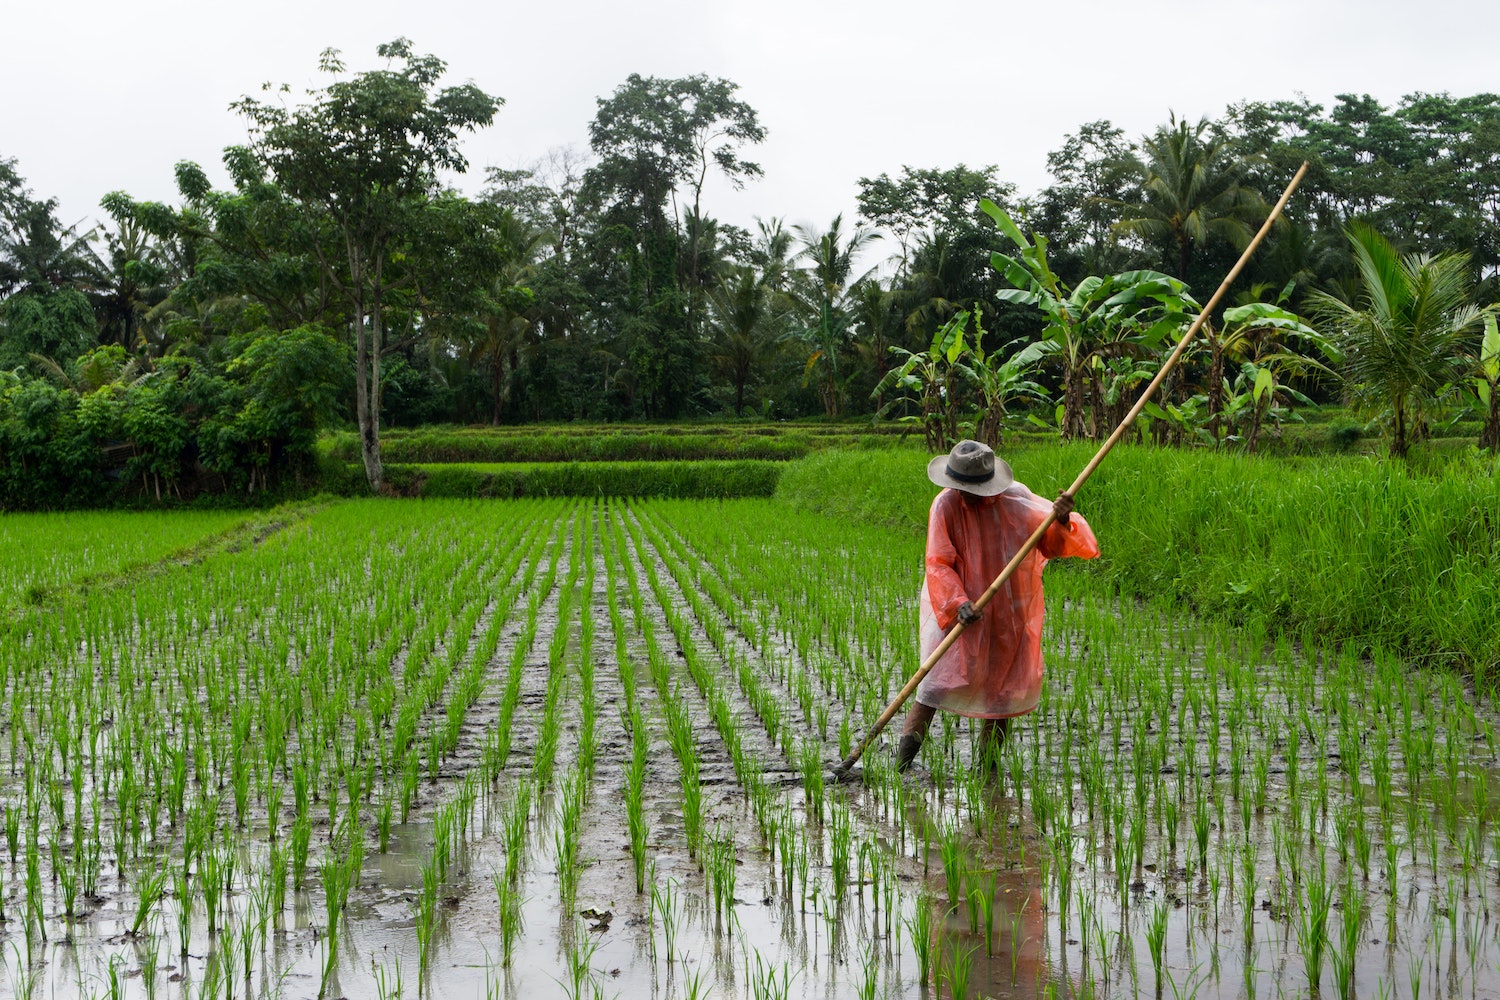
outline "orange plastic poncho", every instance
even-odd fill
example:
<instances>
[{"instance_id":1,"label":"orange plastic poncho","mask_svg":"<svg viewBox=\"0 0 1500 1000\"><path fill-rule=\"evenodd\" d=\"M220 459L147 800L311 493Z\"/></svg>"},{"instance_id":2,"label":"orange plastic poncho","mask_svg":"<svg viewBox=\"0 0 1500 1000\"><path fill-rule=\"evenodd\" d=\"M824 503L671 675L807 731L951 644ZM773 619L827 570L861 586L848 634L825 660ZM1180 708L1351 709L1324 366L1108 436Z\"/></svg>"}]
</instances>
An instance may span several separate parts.
<instances>
[{"instance_id":1,"label":"orange plastic poncho","mask_svg":"<svg viewBox=\"0 0 1500 1000\"><path fill-rule=\"evenodd\" d=\"M984 609L982 619L965 630L919 685L915 696L921 704L976 718L1006 718L1031 712L1038 703L1044 671L1041 638L1044 611L1042 573L1048 559L1070 556L1092 558L1099 554L1098 542L1086 521L1074 512L1067 527L1054 523L1004 586ZM977 498L946 488L935 498L930 511L925 563L927 569L920 600L920 648L924 661L955 622L962 602L979 598L1050 511L1053 505L1017 482L995 497Z\"/></svg>"}]
</instances>

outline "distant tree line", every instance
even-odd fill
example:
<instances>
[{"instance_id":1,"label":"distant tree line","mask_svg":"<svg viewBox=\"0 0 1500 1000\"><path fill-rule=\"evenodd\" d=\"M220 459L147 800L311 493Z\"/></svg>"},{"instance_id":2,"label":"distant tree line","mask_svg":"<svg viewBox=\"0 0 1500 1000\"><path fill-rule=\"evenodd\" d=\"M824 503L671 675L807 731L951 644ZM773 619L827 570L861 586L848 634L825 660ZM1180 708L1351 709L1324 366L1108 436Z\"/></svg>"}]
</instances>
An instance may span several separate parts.
<instances>
[{"instance_id":1,"label":"distant tree line","mask_svg":"<svg viewBox=\"0 0 1500 1000\"><path fill-rule=\"evenodd\" d=\"M351 74L332 49L321 60L332 82L291 104L278 93L233 104L250 126L246 143L224 151L231 187L216 190L197 164L179 163L175 205L107 195L102 224L85 232L58 219L56 202L32 194L13 160L0 160L0 473L18 483L46 468L90 470L145 492L261 488L301 473L320 425L356 424L370 484L381 485L380 429L424 423L657 420L702 416L909 415L936 445L958 431L997 437L1000 416L1014 409L1071 437L1096 435L1152 368L1154 344L1213 289L1303 158L1313 169L1206 343L1154 413L1158 435L1251 441L1279 401L1341 393L1420 435L1428 405L1460 395L1493 414L1496 392L1485 392L1484 308L1500 284L1500 96L1411 95L1389 108L1366 96L1232 105L1219 118L1169 121L1136 139L1104 120L1082 125L1048 156L1051 185L1023 196L991 166L913 166L857 181L858 217L815 226L762 218L751 231L716 219L706 194L711 177L739 186L762 176L753 154L767 129L728 79L630 77L598 103L586 151L552 150L527 170L490 169L477 199L453 191L443 179L466 168L461 138L490 124L504 102L472 85L442 86L445 64L401 39L378 49L386 68ZM1383 371L1348 338L1370 327L1381 263L1420 270L1436 260L1459 297L1442 299L1452 333L1426 373ZM1151 307L1121 311L1099 289L1133 287L1151 282ZM1092 302L1083 325L1059 327L1047 309L1076 295ZM1358 391L1394 375L1413 383L1404 393Z\"/></svg>"}]
</instances>

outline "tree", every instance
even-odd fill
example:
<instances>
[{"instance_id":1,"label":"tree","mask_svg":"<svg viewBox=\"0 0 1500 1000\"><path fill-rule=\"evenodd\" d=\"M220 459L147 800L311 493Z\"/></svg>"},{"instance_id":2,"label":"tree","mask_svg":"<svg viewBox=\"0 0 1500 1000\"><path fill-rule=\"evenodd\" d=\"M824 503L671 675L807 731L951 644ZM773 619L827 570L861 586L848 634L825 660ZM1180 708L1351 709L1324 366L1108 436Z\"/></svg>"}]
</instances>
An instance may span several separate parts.
<instances>
[{"instance_id":1,"label":"tree","mask_svg":"<svg viewBox=\"0 0 1500 1000\"><path fill-rule=\"evenodd\" d=\"M920 241L942 235L950 243L965 244L984 241L986 234L978 204L983 197L1002 204L1014 194L1015 185L1000 182L996 177L997 168L993 165L975 169L959 164L949 169L921 169L903 166L900 177L894 180L884 173L875 178L859 178L857 199L861 218L893 235L897 241L902 269L907 267L913 250ZM982 253L976 271L983 267Z\"/></svg>"},{"instance_id":2,"label":"tree","mask_svg":"<svg viewBox=\"0 0 1500 1000\"><path fill-rule=\"evenodd\" d=\"M489 367L492 398L491 424L498 425L509 398L510 380L527 348L527 335L533 324L536 296L529 286L536 272L535 252L544 235L518 218L508 209L502 213L499 233L505 248L507 262L494 277L490 293L491 306L486 311L477 335L467 343L470 363L485 363Z\"/></svg>"},{"instance_id":3,"label":"tree","mask_svg":"<svg viewBox=\"0 0 1500 1000\"><path fill-rule=\"evenodd\" d=\"M15 168L15 160L0 159L0 369L27 364L34 355L67 362L95 344L98 335L91 306L84 293L97 278L96 260L88 243L92 233L79 234L74 227L63 226L56 217L56 200L35 201Z\"/></svg>"},{"instance_id":4,"label":"tree","mask_svg":"<svg viewBox=\"0 0 1500 1000\"><path fill-rule=\"evenodd\" d=\"M1165 247L1179 277L1189 281L1194 250L1214 237L1224 240L1241 250L1250 242L1255 224L1265 217L1266 205L1258 192L1240 183L1246 162L1236 151L1233 140L1213 129L1206 117L1193 126L1174 117L1141 143L1141 156L1126 161L1140 183L1140 200L1120 206L1124 217L1114 225L1116 230Z\"/></svg>"},{"instance_id":5,"label":"tree","mask_svg":"<svg viewBox=\"0 0 1500 1000\"><path fill-rule=\"evenodd\" d=\"M1238 362L1248 386L1240 395L1242 413L1240 423L1248 419L1249 429L1245 437L1246 451L1255 452L1261 424L1281 396L1306 404L1307 398L1286 384L1287 377L1334 376L1333 370L1312 355L1314 350L1330 363L1337 358L1337 351L1329 340L1283 306L1292 289L1284 289L1277 303L1249 302L1224 310L1222 331L1206 323L1203 328L1211 353L1208 387L1209 431L1217 445L1227 399L1236 396L1225 377L1226 362Z\"/></svg>"},{"instance_id":6,"label":"tree","mask_svg":"<svg viewBox=\"0 0 1500 1000\"><path fill-rule=\"evenodd\" d=\"M879 399L891 392L892 398L878 409L875 415L876 421L900 409L906 409L915 404L918 412L900 419L920 424L923 432L925 448L932 454L947 451L957 439L958 407L957 380L960 374L959 361L966 351L965 330L970 315L963 311L936 330L927 349L919 353L893 345L890 350L901 362L886 372L871 394L872 398Z\"/></svg>"},{"instance_id":7,"label":"tree","mask_svg":"<svg viewBox=\"0 0 1500 1000\"><path fill-rule=\"evenodd\" d=\"M1467 373L1466 349L1473 333L1480 328L1484 311L1470 302L1473 286L1467 254L1398 254L1389 241L1371 227L1356 223L1347 232L1362 285L1356 303L1350 304L1323 292L1315 296L1315 307L1344 358L1344 375L1355 403L1390 414L1391 454L1401 458L1407 454L1411 430L1422 418L1425 410L1451 391Z\"/></svg>"},{"instance_id":8,"label":"tree","mask_svg":"<svg viewBox=\"0 0 1500 1000\"><path fill-rule=\"evenodd\" d=\"M810 226L793 227L804 247L799 256L808 262L799 299L800 310L807 319L807 325L793 335L809 348L803 378L814 380L826 417L839 416L843 400L845 375L840 366L841 355L848 340L851 324L849 293L862 279L853 279L854 260L863 248L878 237L872 230L857 225L846 234L841 215L836 215L827 231Z\"/></svg>"},{"instance_id":9,"label":"tree","mask_svg":"<svg viewBox=\"0 0 1500 1000\"><path fill-rule=\"evenodd\" d=\"M489 125L503 102L470 83L437 89L447 66L433 55L417 55L405 38L377 47L379 57L393 61L393 68L363 72L308 94L311 102L291 108L246 97L233 106L251 122L251 152L283 193L301 209L311 226L338 238L311 240L320 272L345 300L355 341L355 407L366 474L372 490L380 490L383 478L379 439L381 353L385 348L386 298L406 280L396 259L398 244L438 189L440 170L463 172L468 164L459 151L459 135ZM326 50L319 66L325 73L341 74L345 67L335 50Z\"/></svg>"},{"instance_id":10,"label":"tree","mask_svg":"<svg viewBox=\"0 0 1500 1000\"><path fill-rule=\"evenodd\" d=\"M1002 360L1002 348L986 351L983 344L985 333L982 323L982 312L977 306L973 313L974 329L965 357L960 361L960 369L975 392L975 404L972 437L998 450L1003 445L1003 426L1010 407L1021 401L1046 399L1040 386L1029 378L1035 362L1022 353Z\"/></svg>"},{"instance_id":11,"label":"tree","mask_svg":"<svg viewBox=\"0 0 1500 1000\"><path fill-rule=\"evenodd\" d=\"M1121 216L1121 208L1137 194L1137 175L1133 162L1134 147L1124 139L1124 131L1105 119L1083 124L1076 132L1065 135L1062 147L1048 154L1048 168L1055 182L1042 192L1028 221L1037 231L1048 234L1055 249L1055 268L1069 281L1081 280L1083 276L1121 270L1128 264L1128 252L1121 247L1115 227Z\"/></svg>"},{"instance_id":12,"label":"tree","mask_svg":"<svg viewBox=\"0 0 1500 1000\"><path fill-rule=\"evenodd\" d=\"M1154 348L1188 323L1187 310L1197 308L1182 281L1152 270L1129 271L1107 277L1089 276L1072 288L1058 278L1048 262L1046 238L1035 234L1029 240L1006 212L988 200L981 205L1016 248L1016 257L994 252L991 263L1013 287L997 293L1000 300L1035 308L1043 314L1044 326L1037 341L1017 355L1018 363L1026 364L1045 357L1061 361L1063 392L1060 432L1064 441L1091 435L1100 439L1106 432L1104 370L1109 360Z\"/></svg>"},{"instance_id":13,"label":"tree","mask_svg":"<svg viewBox=\"0 0 1500 1000\"><path fill-rule=\"evenodd\" d=\"M760 143L766 134L754 109L736 96L737 84L701 75L671 79L631 75L608 99L601 98L590 131L590 145L599 161L583 175L583 201L600 213L590 252L593 262L590 292L600 305L601 325L621 341L612 354L628 363L635 393L648 417L674 417L698 386L702 302L714 280L706 259L714 226L703 210L702 195L710 173L716 172L737 187L761 174L761 166L740 156L741 147Z\"/></svg>"},{"instance_id":14,"label":"tree","mask_svg":"<svg viewBox=\"0 0 1500 1000\"><path fill-rule=\"evenodd\" d=\"M711 352L717 369L728 382L733 394L735 416L743 415L746 390L756 377L757 369L765 362L774 342L773 324L777 309L775 295L756 273L753 267L744 266L720 278L718 286L711 292L709 300L710 325L713 332Z\"/></svg>"}]
</instances>

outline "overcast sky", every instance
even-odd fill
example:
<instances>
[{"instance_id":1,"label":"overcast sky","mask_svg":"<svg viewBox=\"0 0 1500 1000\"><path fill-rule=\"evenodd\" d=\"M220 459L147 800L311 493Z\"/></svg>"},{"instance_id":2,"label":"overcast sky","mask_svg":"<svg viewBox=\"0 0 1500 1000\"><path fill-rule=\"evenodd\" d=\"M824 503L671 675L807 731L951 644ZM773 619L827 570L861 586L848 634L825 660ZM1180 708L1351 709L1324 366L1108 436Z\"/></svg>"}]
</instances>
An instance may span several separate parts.
<instances>
[{"instance_id":1,"label":"overcast sky","mask_svg":"<svg viewBox=\"0 0 1500 1000\"><path fill-rule=\"evenodd\" d=\"M363 0L270 0L249 4L149 0L58 3L6 0L4 56L0 58L0 157L15 158L36 195L59 198L63 221L93 224L103 194L120 188L139 198L173 200L173 163L196 159L221 183L220 150L245 138L244 124L227 105L267 81L318 86L317 56L326 47L340 48L351 70L373 68L376 44L403 35L449 63L448 83L470 80L507 101L494 126L466 142L471 169L458 186L477 191L486 165L517 167L569 143L584 152L596 98L610 93L629 74L680 76L701 72L734 80L770 132L765 144L748 156L762 162L766 176L741 191L715 190L707 207L724 220L748 226L756 215L824 225L838 212L853 213L857 178L912 166L994 165L1025 194L1046 183L1045 155L1081 123L1104 117L1138 136L1176 111L1180 116L1216 115L1233 100L1290 98L1299 92L1324 103L1340 92L1369 93L1388 103L1416 90L1466 94L1499 90L1500 3L1456 0L1279 0L1257 3L1150 0L1135 4L1077 0L1064 4L932 0L835 4L811 0L722 3L688 0L539 3Z\"/></svg>"}]
</instances>

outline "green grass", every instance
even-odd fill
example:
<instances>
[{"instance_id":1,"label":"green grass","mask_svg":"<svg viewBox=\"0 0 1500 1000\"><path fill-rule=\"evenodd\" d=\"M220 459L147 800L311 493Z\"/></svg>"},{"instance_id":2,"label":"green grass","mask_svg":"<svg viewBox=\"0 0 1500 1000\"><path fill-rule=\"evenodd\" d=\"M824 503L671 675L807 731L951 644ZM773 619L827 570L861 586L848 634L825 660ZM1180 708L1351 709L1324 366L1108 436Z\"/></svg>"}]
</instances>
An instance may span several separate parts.
<instances>
[{"instance_id":1,"label":"green grass","mask_svg":"<svg viewBox=\"0 0 1500 1000\"><path fill-rule=\"evenodd\" d=\"M1361 457L1271 458L1123 446L1112 454L1082 491L1077 503L1100 537L1103 557L1093 572L1103 573L1126 595L1184 602L1200 612L1370 649L1381 648L1462 666L1483 682L1500 664L1500 479L1495 461L1471 455L1443 464L1438 475L1414 471L1402 463ZM925 452L901 451L817 454L787 467L776 497L796 507L921 533L935 489L924 476ZM1007 453L1019 479L1048 497L1069 484L1093 452L1093 445L1024 448Z\"/></svg>"},{"instance_id":2,"label":"green grass","mask_svg":"<svg viewBox=\"0 0 1500 1000\"><path fill-rule=\"evenodd\" d=\"M386 480L392 491L401 496L431 498L509 498L562 496L665 497L702 499L772 495L784 463L765 460L731 460L725 461L669 462L448 463L386 466ZM367 494L362 466L349 465L336 491L352 497Z\"/></svg>"},{"instance_id":3,"label":"green grass","mask_svg":"<svg viewBox=\"0 0 1500 1000\"><path fill-rule=\"evenodd\" d=\"M62 586L123 572L134 566L147 564L191 547L211 535L232 528L247 516L239 511L174 511L170 512L28 513L0 515L0 607L16 602L37 603Z\"/></svg>"},{"instance_id":4,"label":"green grass","mask_svg":"<svg viewBox=\"0 0 1500 1000\"><path fill-rule=\"evenodd\" d=\"M710 460L792 460L829 446L882 447L902 439L894 427L859 424L804 425L754 424L734 425L574 425L506 427L430 427L385 432L382 436L382 458L391 463L497 463L591 461ZM326 436L319 444L320 453L338 461L353 462L360 458L358 437L349 431Z\"/></svg>"}]
</instances>

